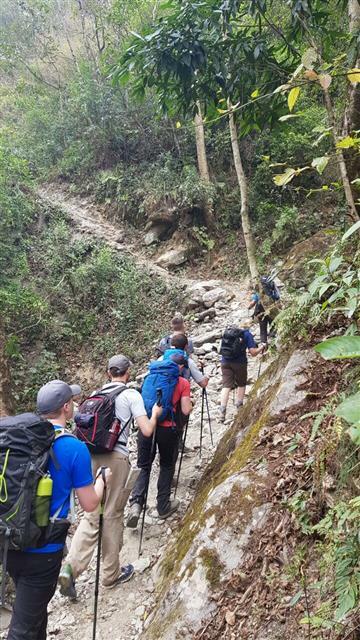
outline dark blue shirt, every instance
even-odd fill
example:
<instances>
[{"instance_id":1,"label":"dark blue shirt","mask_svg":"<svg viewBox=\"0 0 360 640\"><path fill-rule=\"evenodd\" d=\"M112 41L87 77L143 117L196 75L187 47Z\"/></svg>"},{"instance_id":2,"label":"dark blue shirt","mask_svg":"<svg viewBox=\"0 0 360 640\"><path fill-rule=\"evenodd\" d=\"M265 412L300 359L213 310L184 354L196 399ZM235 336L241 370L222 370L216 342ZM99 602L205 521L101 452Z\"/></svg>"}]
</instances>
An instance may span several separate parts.
<instances>
[{"instance_id":1,"label":"dark blue shirt","mask_svg":"<svg viewBox=\"0 0 360 640\"><path fill-rule=\"evenodd\" d=\"M58 469L55 468L53 461L49 458L49 472L53 482L53 487L50 508L50 516L54 515L61 506L62 508L58 517L61 518L67 518L70 506L70 496L72 489L78 489L92 484L93 480L90 455L86 445L70 435L64 435L55 440L53 445L53 449L58 465ZM50 543L42 547L25 549L27 552L36 553L49 553L58 551L63 548L64 544L54 543ZM63 428L54 426L55 430Z\"/></svg>"},{"instance_id":2,"label":"dark blue shirt","mask_svg":"<svg viewBox=\"0 0 360 640\"><path fill-rule=\"evenodd\" d=\"M244 342L247 349L256 348L257 344L251 332L247 330L244 330ZM237 359L232 359L226 358L222 356L221 362L224 363L234 362L246 364L247 360L246 350L244 350Z\"/></svg>"}]
</instances>

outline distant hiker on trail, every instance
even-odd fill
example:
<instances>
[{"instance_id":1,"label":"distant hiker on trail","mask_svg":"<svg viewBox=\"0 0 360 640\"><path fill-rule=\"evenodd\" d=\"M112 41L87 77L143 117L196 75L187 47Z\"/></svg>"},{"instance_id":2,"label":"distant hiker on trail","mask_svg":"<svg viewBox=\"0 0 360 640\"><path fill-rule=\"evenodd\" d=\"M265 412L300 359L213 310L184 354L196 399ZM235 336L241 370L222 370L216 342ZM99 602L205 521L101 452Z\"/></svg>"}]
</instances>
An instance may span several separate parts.
<instances>
[{"instance_id":1,"label":"distant hiker on trail","mask_svg":"<svg viewBox=\"0 0 360 640\"><path fill-rule=\"evenodd\" d=\"M171 344L171 338L176 334L186 334L185 323L183 316L179 312L171 319L171 333L166 336L162 338L157 348L157 349L163 355L165 351L170 348ZM194 349L192 339L188 337L188 343L186 349L186 351L189 356L194 353Z\"/></svg>"},{"instance_id":2,"label":"distant hiker on trail","mask_svg":"<svg viewBox=\"0 0 360 640\"><path fill-rule=\"evenodd\" d=\"M124 508L128 499L128 493L124 489L130 471L129 454L127 444L131 421L135 419L142 437L150 438L156 425L157 419L162 414L162 407L152 406L148 417L141 394L137 390L126 387L130 377L131 361L125 356L120 354L109 359L107 372L110 382L104 385L100 391L89 398L81 405L75 419L79 431L81 431L82 410L85 410L84 405L91 406L91 402L101 402L102 396L111 394L115 415L121 427L112 450L106 453L92 455L93 470L102 465L108 465L112 471L112 485L107 493L104 511L104 523L102 547L103 567L102 583L104 587L111 588L128 581L133 576L134 568L131 564L120 568L119 556L123 543L123 530ZM60 574L61 593L72 599L76 599L75 578L88 567L97 543L99 523L97 513L83 517L74 535L68 556ZM84 414L84 422L86 425L86 414ZM111 431L107 434L111 436Z\"/></svg>"},{"instance_id":3,"label":"distant hiker on trail","mask_svg":"<svg viewBox=\"0 0 360 640\"><path fill-rule=\"evenodd\" d=\"M162 381L163 414L156 427L155 442L159 451L160 463L160 472L157 487L157 508L159 517L165 519L177 510L180 504L178 500L170 500L172 479L173 479L179 444L179 432L177 428L178 421L182 422L185 416L189 416L193 407L190 395L190 382L181 376L181 371L187 363L186 357L177 349L168 359L155 361L149 365L149 373L145 378L142 392L146 408L149 403L148 398L153 398L157 388ZM151 460L152 439L139 432L138 437L138 460L137 464L141 471L140 475L135 485L130 501L131 506L127 524L129 528L136 528L144 502L150 477L151 468L156 452L156 447L153 448L153 456Z\"/></svg>"},{"instance_id":4,"label":"distant hiker on trail","mask_svg":"<svg viewBox=\"0 0 360 640\"><path fill-rule=\"evenodd\" d=\"M225 331L223 335L220 350L221 357L222 385L219 422L225 422L226 412L230 391L236 388L236 407L239 408L243 405L247 380L247 351L252 357L262 353L266 348L266 343L258 347L251 332L247 329L241 329L235 326L230 326Z\"/></svg>"},{"instance_id":5,"label":"distant hiker on trail","mask_svg":"<svg viewBox=\"0 0 360 640\"><path fill-rule=\"evenodd\" d=\"M25 473L26 466L24 458L29 454L29 459L36 467L52 449L52 453L47 462L48 475L41 474L37 485L35 503L35 519L37 526L46 530L40 535L41 546L30 546L23 551L9 550L7 559L8 563L7 569L15 584L16 594L12 617L7 640L45 640L47 625L47 606L55 592L63 554L65 539L70 522L67 518L70 506L70 495L74 488L82 509L88 512L95 511L103 496L104 484L101 474L93 485L90 456L85 445L77 440L66 428L67 421L73 418L73 397L81 392L79 385L69 385L60 380L54 380L42 386L37 395L37 410L41 417L31 414L22 414L13 418L6 418L0 422L7 430L6 437L10 438L14 429L14 443L5 465L14 476L7 481L8 502L11 498L12 486L16 487L16 476ZM107 468L105 472L106 485L110 481L111 471ZM42 446L46 446L47 440L51 445L38 457ZM38 497L45 499L47 515L44 510L44 503L37 502ZM15 441L22 430L24 442ZM11 451L14 451L15 467L11 461ZM18 509L17 516L23 507L17 502ZM23 491L24 499L22 505L26 504L26 495ZM55 439L51 426L55 432Z\"/></svg>"},{"instance_id":6,"label":"distant hiker on trail","mask_svg":"<svg viewBox=\"0 0 360 640\"><path fill-rule=\"evenodd\" d=\"M260 341L265 344L269 343L268 342L268 329L271 325L271 318L267 314L261 300L258 288L255 288L251 294L251 302L249 306L248 305L248 310L254 309L253 316L258 321L260 330Z\"/></svg>"}]
</instances>

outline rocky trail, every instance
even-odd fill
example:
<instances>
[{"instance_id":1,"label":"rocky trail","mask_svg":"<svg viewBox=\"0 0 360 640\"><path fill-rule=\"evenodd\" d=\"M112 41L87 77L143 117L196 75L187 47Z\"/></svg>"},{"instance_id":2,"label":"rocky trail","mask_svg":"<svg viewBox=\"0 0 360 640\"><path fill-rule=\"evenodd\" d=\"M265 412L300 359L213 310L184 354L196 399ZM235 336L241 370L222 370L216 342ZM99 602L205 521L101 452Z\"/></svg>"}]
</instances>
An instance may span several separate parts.
<instances>
[{"instance_id":1,"label":"rocky trail","mask_svg":"<svg viewBox=\"0 0 360 640\"><path fill-rule=\"evenodd\" d=\"M210 381L207 389L213 439L211 443L208 419L205 414L201 457L200 452L201 390L193 384L193 393L196 404L190 419L186 443L187 451L184 457L177 496L181 502L180 511L166 521L160 521L156 516L155 501L158 466L155 461L151 478L145 527L142 557L138 559L139 532L124 528L124 544L121 554L122 564L133 563L136 568L136 575L130 582L111 590L100 588L98 616L98 638L116 640L141 638L144 629L149 623L155 602L155 585L158 562L178 529L189 504L191 503L195 488L207 463L211 460L217 445L225 430L231 425L235 412L235 406L231 394L226 423L218 423L218 401L221 384L220 359L218 352L222 330L231 323L242 325L248 318L247 282L233 283L226 281L202 281L186 275L182 280L189 300L188 307L196 321L189 328L189 333L193 338L196 357L203 362L205 374L209 375ZM140 239L133 234L127 239L127 231L108 222L96 207L86 200L69 195L59 188L51 186L40 190L39 195L43 200L62 208L71 219L78 233L90 233L109 244L113 248L131 256L140 267L154 271L169 282L177 277L147 259L145 253L139 248ZM91 637L94 597L95 561L94 557L90 567L77 581L78 602L71 604L57 592L51 602L48 629L49 637L55 637L59 640L80 640ZM250 359L248 393L259 372L259 358ZM133 433L130 444L132 465L136 465L136 437ZM251 327L256 337L258 329L257 324ZM262 365L262 372L267 365L266 359Z\"/></svg>"}]
</instances>

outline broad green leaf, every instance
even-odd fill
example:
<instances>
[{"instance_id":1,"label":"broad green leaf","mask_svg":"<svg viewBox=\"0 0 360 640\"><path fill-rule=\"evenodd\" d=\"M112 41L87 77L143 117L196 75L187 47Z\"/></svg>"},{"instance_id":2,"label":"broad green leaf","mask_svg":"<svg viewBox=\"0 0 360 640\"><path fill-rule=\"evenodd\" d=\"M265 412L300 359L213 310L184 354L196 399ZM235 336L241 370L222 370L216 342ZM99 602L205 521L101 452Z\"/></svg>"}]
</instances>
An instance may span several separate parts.
<instances>
[{"instance_id":1,"label":"broad green leaf","mask_svg":"<svg viewBox=\"0 0 360 640\"><path fill-rule=\"evenodd\" d=\"M339 267L343 262L343 258L339 256L335 256L331 258L329 265L329 269L330 273L334 273Z\"/></svg>"},{"instance_id":2,"label":"broad green leaf","mask_svg":"<svg viewBox=\"0 0 360 640\"><path fill-rule=\"evenodd\" d=\"M355 358L360 358L360 336L341 336L328 339L316 345L314 348L322 357L328 360L336 359Z\"/></svg>"},{"instance_id":3,"label":"broad green leaf","mask_svg":"<svg viewBox=\"0 0 360 640\"><path fill-rule=\"evenodd\" d=\"M325 156L321 157L318 157L313 159L311 166L315 168L318 172L321 175L325 169L329 161L329 156Z\"/></svg>"},{"instance_id":4,"label":"broad green leaf","mask_svg":"<svg viewBox=\"0 0 360 640\"><path fill-rule=\"evenodd\" d=\"M287 184L293 179L296 174L296 170L292 168L287 168L285 172L282 174L277 175L273 177L273 179L274 183L278 186L283 186Z\"/></svg>"},{"instance_id":5,"label":"broad green leaf","mask_svg":"<svg viewBox=\"0 0 360 640\"><path fill-rule=\"evenodd\" d=\"M289 604L290 607L295 606L300 599L304 594L303 590L300 590L294 595Z\"/></svg>"},{"instance_id":6,"label":"broad green leaf","mask_svg":"<svg viewBox=\"0 0 360 640\"><path fill-rule=\"evenodd\" d=\"M351 424L360 426L360 391L344 400L336 409L334 413L338 416L344 419Z\"/></svg>"},{"instance_id":7,"label":"broad green leaf","mask_svg":"<svg viewBox=\"0 0 360 640\"><path fill-rule=\"evenodd\" d=\"M310 48L306 50L302 56L302 63L306 69L311 70L313 69L314 65L314 64L317 60L318 56L316 51L314 48Z\"/></svg>"},{"instance_id":8,"label":"broad green leaf","mask_svg":"<svg viewBox=\"0 0 360 640\"><path fill-rule=\"evenodd\" d=\"M300 94L300 87L293 87L289 93L288 98L288 104L290 113L293 109L298 98Z\"/></svg>"},{"instance_id":9,"label":"broad green leaf","mask_svg":"<svg viewBox=\"0 0 360 640\"><path fill-rule=\"evenodd\" d=\"M259 89L255 89L251 94L251 98L253 98L253 99L258 97L260 93Z\"/></svg>"},{"instance_id":10,"label":"broad green leaf","mask_svg":"<svg viewBox=\"0 0 360 640\"><path fill-rule=\"evenodd\" d=\"M298 118L300 117L300 114L287 114L280 117L279 116L279 121L282 122L289 120L289 119Z\"/></svg>"},{"instance_id":11,"label":"broad green leaf","mask_svg":"<svg viewBox=\"0 0 360 640\"><path fill-rule=\"evenodd\" d=\"M360 69L358 68L353 68L347 72L347 76L350 82L354 84L358 82L360 82Z\"/></svg>"},{"instance_id":12,"label":"broad green leaf","mask_svg":"<svg viewBox=\"0 0 360 640\"><path fill-rule=\"evenodd\" d=\"M354 138L350 136L346 136L346 137L336 143L336 147L339 148L350 148L355 146L356 142Z\"/></svg>"},{"instance_id":13,"label":"broad green leaf","mask_svg":"<svg viewBox=\"0 0 360 640\"><path fill-rule=\"evenodd\" d=\"M346 231L342 237L341 241L343 242L344 241L354 233L359 230L360 230L360 220L354 224Z\"/></svg>"}]
</instances>

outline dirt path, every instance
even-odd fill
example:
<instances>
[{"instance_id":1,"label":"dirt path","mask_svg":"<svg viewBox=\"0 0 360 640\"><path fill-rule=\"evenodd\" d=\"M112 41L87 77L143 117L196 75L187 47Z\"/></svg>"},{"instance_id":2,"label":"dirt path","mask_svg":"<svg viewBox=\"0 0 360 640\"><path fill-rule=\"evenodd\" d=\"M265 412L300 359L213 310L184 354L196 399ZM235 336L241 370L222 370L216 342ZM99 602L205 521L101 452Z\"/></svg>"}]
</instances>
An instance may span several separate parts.
<instances>
[{"instance_id":1,"label":"dirt path","mask_svg":"<svg viewBox=\"0 0 360 640\"><path fill-rule=\"evenodd\" d=\"M221 377L219 357L207 344L202 355L205 365L205 373L211 377L208 389L209 407L212 425L213 447L210 438L208 420L204 420L204 438L201 458L199 450L201 411L201 391L195 384L193 389L196 405L190 420L187 442L188 452L184 458L177 497L181 499L181 508L177 514L165 521L161 521L156 517L155 502L156 494L157 462L153 468L150 485L142 559L138 562L139 532L124 528L124 546L121 553L122 564L133 562L138 569L132 581L110 591L100 588L98 630L98 639L109 640L139 639L155 602L155 577L157 565L165 550L168 542L179 528L182 517L191 501L198 481L206 464L212 457L219 439L231 423L236 409L231 396L226 423L221 425L217 420L219 391L221 387ZM39 196L62 208L71 218L76 228L83 233L89 233L103 240L113 248L131 256L139 266L153 271L168 281L177 277L149 262L138 248L141 243L135 235L126 239L127 231L115 226L104 219L97 208L86 200L71 196L52 186L39 190ZM72 605L57 592L50 605L49 628L49 637L55 637L59 640L82 640L91 636L95 564L93 559L90 568L77 580L78 602ZM200 340L210 332L218 332L218 338L212 338L212 343L219 347L221 331L230 323L240 324L248 315L246 308L246 293L247 283L232 283L224 280L224 285L231 294L231 299L224 303L222 308L217 309L215 318L208 322L191 327L191 336ZM249 361L249 379L256 380L260 361L256 358ZM133 434L130 445L132 463L136 464L136 442ZM186 286L202 282L193 277L184 277ZM257 324L252 329L257 333Z\"/></svg>"}]
</instances>

